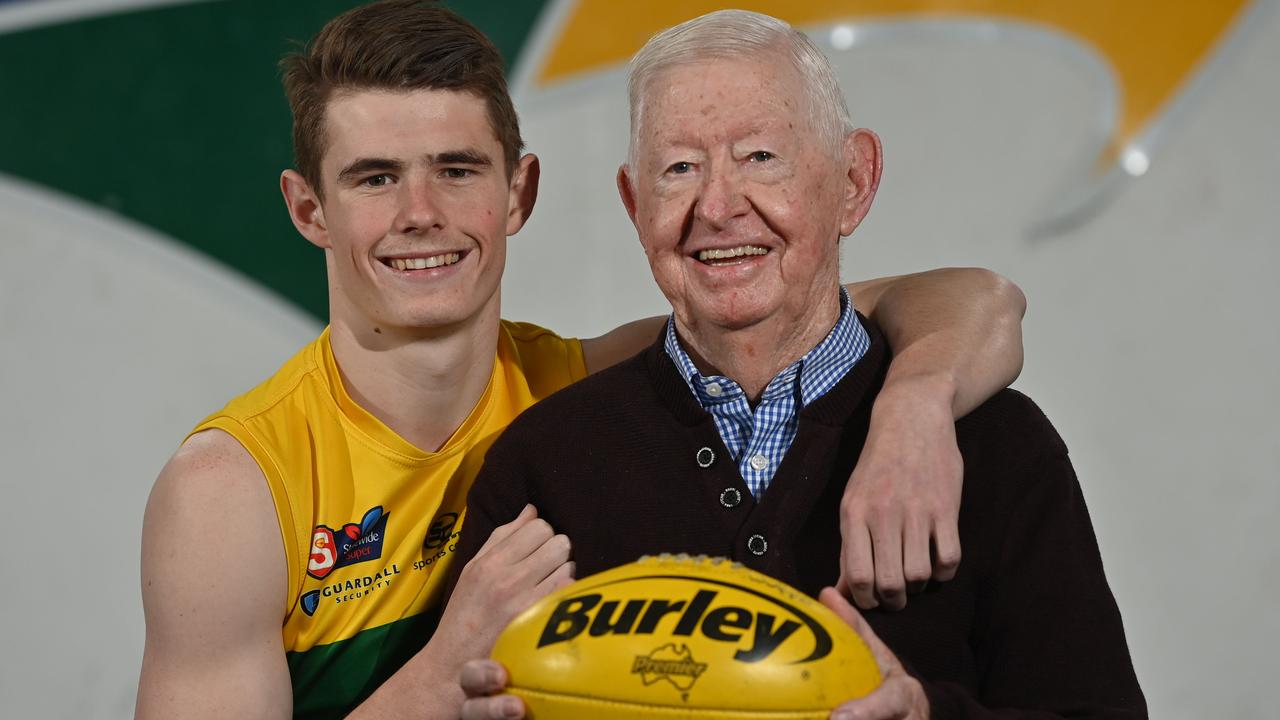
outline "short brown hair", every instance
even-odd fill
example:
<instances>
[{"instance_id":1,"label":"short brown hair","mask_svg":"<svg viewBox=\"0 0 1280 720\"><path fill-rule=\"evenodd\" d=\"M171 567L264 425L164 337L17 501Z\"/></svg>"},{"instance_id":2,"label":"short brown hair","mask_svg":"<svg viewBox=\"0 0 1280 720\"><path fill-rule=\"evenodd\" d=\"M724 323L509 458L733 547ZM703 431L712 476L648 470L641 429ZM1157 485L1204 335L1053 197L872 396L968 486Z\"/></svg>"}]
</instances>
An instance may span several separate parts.
<instances>
[{"instance_id":1,"label":"short brown hair","mask_svg":"<svg viewBox=\"0 0 1280 720\"><path fill-rule=\"evenodd\" d=\"M351 89L419 90L424 89L466 91L485 101L493 131L503 149L508 176L513 170L523 148L516 114L507 89L503 60L493 43L474 26L449 10L421 0L385 0L350 10L328 22L303 51L288 55L281 62L285 89L292 113L294 151L297 168L319 197L322 193L320 165L325 145L325 107L336 90Z\"/></svg>"}]
</instances>

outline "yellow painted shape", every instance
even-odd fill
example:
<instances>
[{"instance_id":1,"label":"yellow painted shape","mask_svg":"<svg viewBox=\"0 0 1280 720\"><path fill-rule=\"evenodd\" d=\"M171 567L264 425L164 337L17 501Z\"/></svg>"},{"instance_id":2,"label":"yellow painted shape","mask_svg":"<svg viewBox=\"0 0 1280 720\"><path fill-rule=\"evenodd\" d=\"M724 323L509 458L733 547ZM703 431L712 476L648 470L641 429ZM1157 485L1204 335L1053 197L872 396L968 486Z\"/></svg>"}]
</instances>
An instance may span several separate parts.
<instances>
[{"instance_id":1,"label":"yellow painted shape","mask_svg":"<svg viewBox=\"0 0 1280 720\"><path fill-rule=\"evenodd\" d=\"M1126 141L1150 122L1204 57L1210 52L1249 0L882 0L742 0L730 3L707 0L651 0L628 2L613 0L581 0L571 14L537 75L540 83L546 85L578 74L624 63L656 32L702 14L728 6L771 14L797 26L846 21L851 23L897 19L993 17L1046 26L1074 36L1089 45L1108 61L1116 76L1122 101L1115 138Z\"/></svg>"}]
</instances>

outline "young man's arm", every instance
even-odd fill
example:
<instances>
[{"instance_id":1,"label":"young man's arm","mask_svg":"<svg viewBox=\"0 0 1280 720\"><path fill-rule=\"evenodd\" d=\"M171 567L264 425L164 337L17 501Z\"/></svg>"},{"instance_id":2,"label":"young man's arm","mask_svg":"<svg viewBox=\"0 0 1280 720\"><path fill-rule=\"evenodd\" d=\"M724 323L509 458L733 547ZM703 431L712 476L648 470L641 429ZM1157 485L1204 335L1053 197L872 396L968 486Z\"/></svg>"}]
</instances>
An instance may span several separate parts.
<instances>
[{"instance_id":1,"label":"young man's arm","mask_svg":"<svg viewBox=\"0 0 1280 720\"><path fill-rule=\"evenodd\" d=\"M842 588L864 609L882 603L894 609L905 605L905 589L921 587L930 576L943 581L952 578L960 558L957 523L962 471L952 423L1017 378L1022 362L1021 322L1026 300L1015 284L986 269L957 268L865 281L848 286L856 307L883 329L894 354L885 385L875 403L866 447L849 484L842 506ZM664 319L650 318L625 325L603 336L582 341L587 370L594 373L635 353L654 341ZM901 558L897 561L873 563L873 558ZM931 558L931 539L936 548Z\"/></svg>"},{"instance_id":2,"label":"young man's arm","mask_svg":"<svg viewBox=\"0 0 1280 720\"><path fill-rule=\"evenodd\" d=\"M292 695L281 632L287 589L285 556L282 543L266 541L279 525L265 479L255 462L235 440L221 431L207 431L192 437L167 464L155 484L146 508L142 544L142 589L147 631L136 713L138 718L214 718L235 717L288 718L292 713Z\"/></svg>"},{"instance_id":3,"label":"young man's arm","mask_svg":"<svg viewBox=\"0 0 1280 720\"><path fill-rule=\"evenodd\" d=\"M149 501L144 522L142 584L147 631L137 708L138 718L289 718L293 708L292 688L281 636L288 589L287 566L282 543L262 541L264 527L272 537L279 525L265 478L253 458L230 436L215 430L199 433L187 441L161 473ZM494 637L514 615L541 596L571 581L568 544L530 514L498 529L482 563L468 569L456 593L470 599L447 612L429 643L351 714L351 718L456 718L463 695L457 683L461 663L485 654Z\"/></svg>"},{"instance_id":4,"label":"young man's arm","mask_svg":"<svg viewBox=\"0 0 1280 720\"><path fill-rule=\"evenodd\" d=\"M943 269L850 285L855 304L883 330L894 355L885 382L875 402L866 444L841 502L842 572L840 587L863 609L879 605L898 610L906 605L906 591L922 588L930 577L942 581L953 578L961 556L957 526L963 469L954 434L954 422L1016 379L1022 364L1021 324L1026 299L1014 284L990 270ZM899 562L873 562L873 558L902 558Z\"/></svg>"}]
</instances>

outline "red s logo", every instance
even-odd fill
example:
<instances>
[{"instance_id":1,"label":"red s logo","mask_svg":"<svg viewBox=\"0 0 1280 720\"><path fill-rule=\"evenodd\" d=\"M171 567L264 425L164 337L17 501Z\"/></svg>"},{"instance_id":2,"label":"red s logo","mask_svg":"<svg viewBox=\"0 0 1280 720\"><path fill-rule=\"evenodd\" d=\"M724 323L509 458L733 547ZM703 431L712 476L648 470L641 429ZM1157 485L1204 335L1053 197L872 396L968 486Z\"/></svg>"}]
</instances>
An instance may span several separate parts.
<instances>
[{"instance_id":1,"label":"red s logo","mask_svg":"<svg viewBox=\"0 0 1280 720\"><path fill-rule=\"evenodd\" d=\"M314 578L322 579L332 571L336 562L336 549L332 530L323 526L319 526L314 529L310 555L307 572Z\"/></svg>"}]
</instances>

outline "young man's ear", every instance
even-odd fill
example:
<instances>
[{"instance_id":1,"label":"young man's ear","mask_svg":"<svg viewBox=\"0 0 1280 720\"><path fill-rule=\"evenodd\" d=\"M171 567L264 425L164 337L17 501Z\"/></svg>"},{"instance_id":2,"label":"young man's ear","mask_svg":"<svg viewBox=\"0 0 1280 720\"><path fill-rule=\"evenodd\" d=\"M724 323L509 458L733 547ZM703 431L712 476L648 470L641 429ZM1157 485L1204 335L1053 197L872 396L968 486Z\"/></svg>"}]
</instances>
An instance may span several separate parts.
<instances>
[{"instance_id":1,"label":"young man's ear","mask_svg":"<svg viewBox=\"0 0 1280 720\"><path fill-rule=\"evenodd\" d=\"M846 136L843 147L842 157L845 163L845 192L840 222L840 234L845 237L852 233L869 211L880 181L882 170L882 151L880 139L873 131L866 129L857 129Z\"/></svg>"},{"instance_id":2,"label":"young man's ear","mask_svg":"<svg viewBox=\"0 0 1280 720\"><path fill-rule=\"evenodd\" d=\"M540 162L535 154L526 154L520 160L512 173L509 192L509 206L506 231L507 235L513 235L521 229L531 215L536 202L540 176Z\"/></svg>"},{"instance_id":3,"label":"young man's ear","mask_svg":"<svg viewBox=\"0 0 1280 720\"><path fill-rule=\"evenodd\" d=\"M285 170L280 176L280 187L291 219L296 229L310 242L320 248L329 248L330 244L322 206L320 200L307 181L295 170Z\"/></svg>"}]
</instances>

